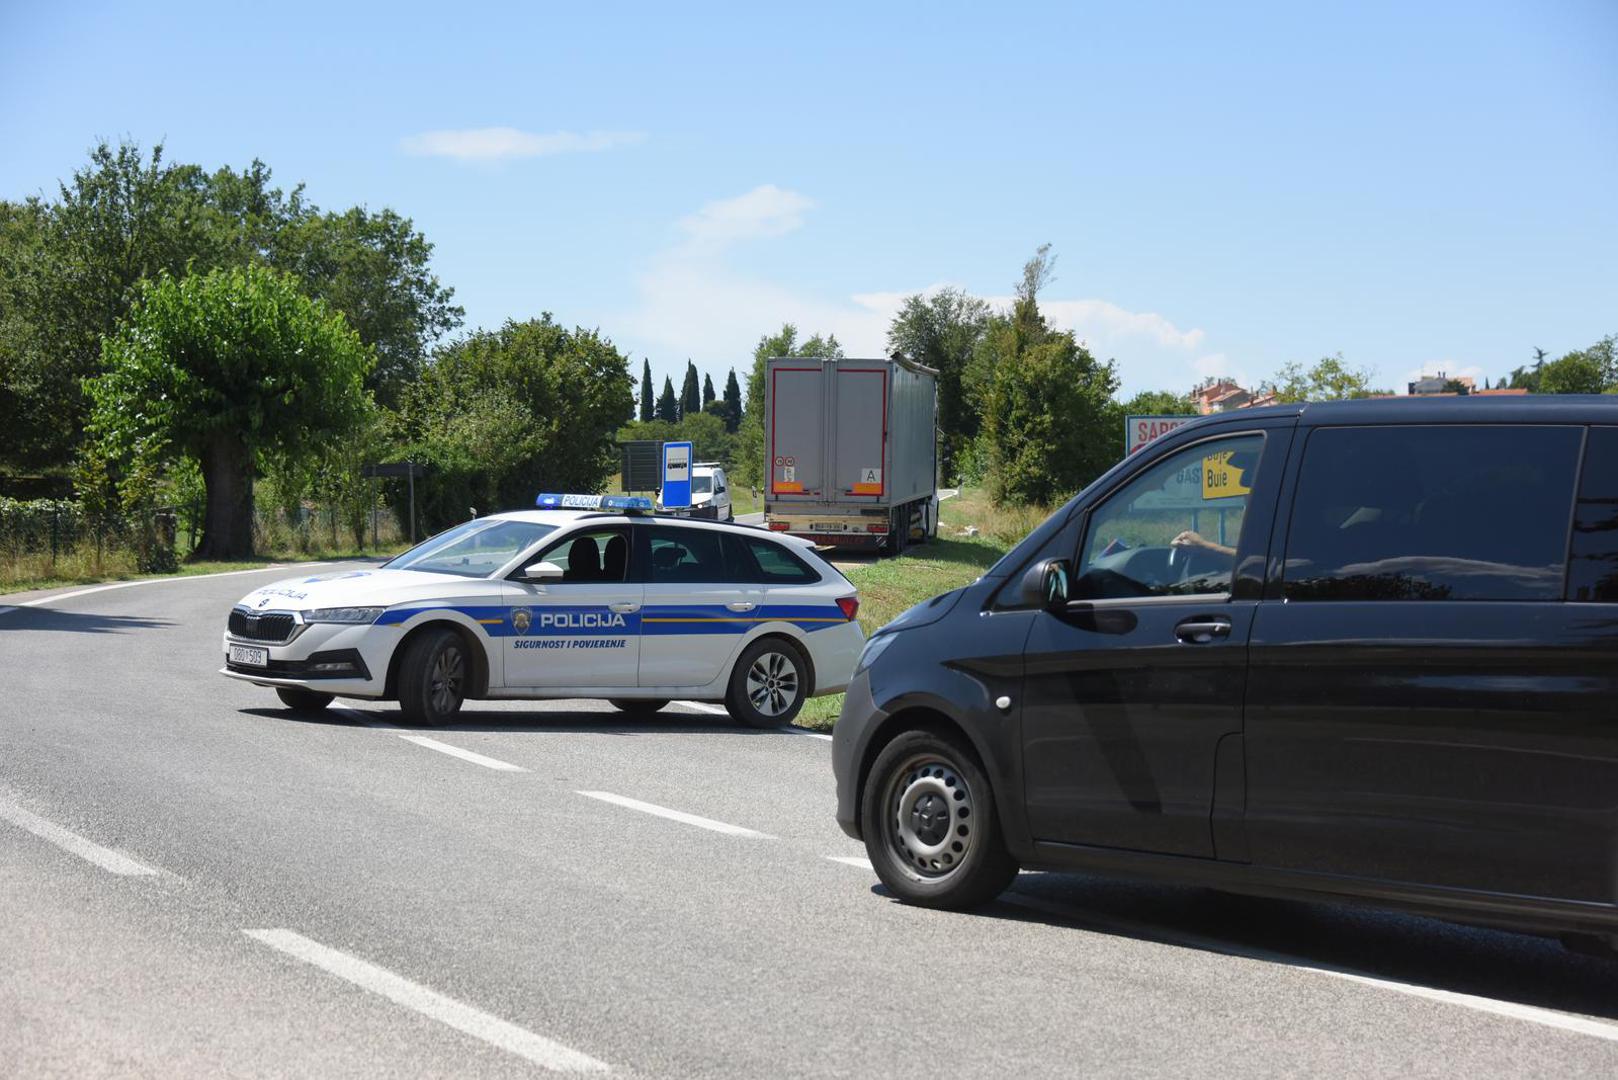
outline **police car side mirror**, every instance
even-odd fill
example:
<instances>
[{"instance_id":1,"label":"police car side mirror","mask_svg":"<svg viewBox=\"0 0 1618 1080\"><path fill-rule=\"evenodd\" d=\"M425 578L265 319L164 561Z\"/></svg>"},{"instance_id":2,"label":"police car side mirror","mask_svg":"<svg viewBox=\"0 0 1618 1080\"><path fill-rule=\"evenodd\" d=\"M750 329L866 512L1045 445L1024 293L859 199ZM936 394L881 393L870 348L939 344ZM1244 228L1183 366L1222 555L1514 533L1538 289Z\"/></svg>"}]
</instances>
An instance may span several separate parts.
<instances>
[{"instance_id":1,"label":"police car side mirror","mask_svg":"<svg viewBox=\"0 0 1618 1080\"><path fill-rule=\"evenodd\" d=\"M565 571L559 566L547 560L527 566L522 573L525 581L562 580Z\"/></svg>"},{"instance_id":2,"label":"police car side mirror","mask_svg":"<svg viewBox=\"0 0 1618 1080\"><path fill-rule=\"evenodd\" d=\"M1036 563L1025 573L1018 587L1018 605L1053 610L1065 608L1070 598L1070 565L1066 559L1047 559Z\"/></svg>"}]
</instances>

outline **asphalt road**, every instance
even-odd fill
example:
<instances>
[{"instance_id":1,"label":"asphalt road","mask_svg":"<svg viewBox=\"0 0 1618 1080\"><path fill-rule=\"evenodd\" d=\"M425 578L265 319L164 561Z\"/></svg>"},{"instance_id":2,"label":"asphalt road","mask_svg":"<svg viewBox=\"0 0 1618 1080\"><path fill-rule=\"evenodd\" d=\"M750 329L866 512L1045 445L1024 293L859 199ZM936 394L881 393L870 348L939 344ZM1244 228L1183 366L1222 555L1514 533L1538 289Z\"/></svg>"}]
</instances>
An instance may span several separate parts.
<instances>
[{"instance_id":1,"label":"asphalt road","mask_svg":"<svg viewBox=\"0 0 1618 1080\"><path fill-rule=\"evenodd\" d=\"M751 732L689 707L638 725L593 702L470 706L459 725L426 733L397 728L392 709L369 705L301 720L279 709L272 693L217 676L219 633L227 606L274 571L66 594L29 608L0 596L0 1056L6 1076L514 1076L597 1069L628 1077L1289 1077L1618 1076L1618 963L1574 956L1548 941L1346 908L1251 900L1063 875L1023 875L1007 898L974 915L933 913L891 902L834 822L828 741L796 732Z\"/></svg>"}]
</instances>

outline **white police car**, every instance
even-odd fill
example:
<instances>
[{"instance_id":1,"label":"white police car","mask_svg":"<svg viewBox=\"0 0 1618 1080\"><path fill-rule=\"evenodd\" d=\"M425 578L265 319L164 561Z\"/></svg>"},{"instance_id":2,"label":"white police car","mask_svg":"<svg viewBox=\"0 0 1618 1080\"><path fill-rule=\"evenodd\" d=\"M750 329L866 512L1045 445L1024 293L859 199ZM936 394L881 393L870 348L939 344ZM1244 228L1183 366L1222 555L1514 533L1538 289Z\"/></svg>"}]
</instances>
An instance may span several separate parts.
<instances>
[{"instance_id":1,"label":"white police car","mask_svg":"<svg viewBox=\"0 0 1618 1080\"><path fill-rule=\"evenodd\" d=\"M540 496L540 508L478 518L437 535L380 567L281 580L249 593L229 613L223 674L276 689L283 703L295 709L322 709L336 697L398 700L407 720L428 724L448 722L466 699L606 698L625 711L650 714L674 699L724 702L734 719L763 727L789 723L809 696L844 690L863 646L854 587L806 543L751 527L646 515L650 500L607 496Z\"/></svg>"}]
</instances>

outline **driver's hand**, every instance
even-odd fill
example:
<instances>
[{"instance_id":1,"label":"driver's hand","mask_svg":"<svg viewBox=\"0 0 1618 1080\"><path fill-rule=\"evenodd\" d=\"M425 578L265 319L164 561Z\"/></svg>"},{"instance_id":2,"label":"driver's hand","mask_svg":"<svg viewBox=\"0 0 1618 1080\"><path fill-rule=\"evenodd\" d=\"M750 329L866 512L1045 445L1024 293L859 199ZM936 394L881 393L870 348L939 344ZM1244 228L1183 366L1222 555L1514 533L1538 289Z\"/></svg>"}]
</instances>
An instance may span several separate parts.
<instances>
[{"instance_id":1,"label":"driver's hand","mask_svg":"<svg viewBox=\"0 0 1618 1080\"><path fill-rule=\"evenodd\" d=\"M1207 547L1207 541L1197 532L1190 530L1186 530L1175 536L1171 542L1172 546L1190 546Z\"/></svg>"}]
</instances>

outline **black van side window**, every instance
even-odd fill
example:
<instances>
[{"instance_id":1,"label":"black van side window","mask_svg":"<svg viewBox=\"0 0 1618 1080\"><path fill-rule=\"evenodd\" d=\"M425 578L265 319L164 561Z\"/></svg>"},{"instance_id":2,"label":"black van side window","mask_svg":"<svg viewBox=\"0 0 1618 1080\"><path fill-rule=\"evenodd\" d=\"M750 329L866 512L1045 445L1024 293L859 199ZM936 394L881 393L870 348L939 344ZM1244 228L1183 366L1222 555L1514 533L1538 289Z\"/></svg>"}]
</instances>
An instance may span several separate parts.
<instances>
[{"instance_id":1,"label":"black van side window","mask_svg":"<svg viewBox=\"0 0 1618 1080\"><path fill-rule=\"evenodd\" d=\"M1072 592L1075 599L1098 599L1229 594L1238 543L1264 443L1263 435L1249 434L1199 443L1146 468L1113 494L1092 514Z\"/></svg>"},{"instance_id":2,"label":"black van side window","mask_svg":"<svg viewBox=\"0 0 1618 1080\"><path fill-rule=\"evenodd\" d=\"M1568 581L1568 599L1585 602L1618 602L1618 427L1595 427L1590 429L1574 526Z\"/></svg>"},{"instance_id":3,"label":"black van side window","mask_svg":"<svg viewBox=\"0 0 1618 1080\"><path fill-rule=\"evenodd\" d=\"M1308 439L1291 516L1285 563L1285 597L1292 601L1345 600L1552 600L1562 598L1578 454L1584 432L1579 427L1434 425L1317 429Z\"/></svg>"}]
</instances>

